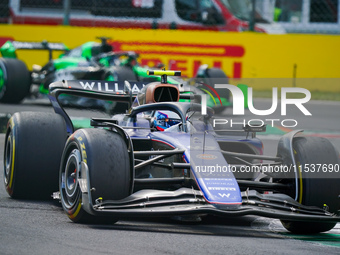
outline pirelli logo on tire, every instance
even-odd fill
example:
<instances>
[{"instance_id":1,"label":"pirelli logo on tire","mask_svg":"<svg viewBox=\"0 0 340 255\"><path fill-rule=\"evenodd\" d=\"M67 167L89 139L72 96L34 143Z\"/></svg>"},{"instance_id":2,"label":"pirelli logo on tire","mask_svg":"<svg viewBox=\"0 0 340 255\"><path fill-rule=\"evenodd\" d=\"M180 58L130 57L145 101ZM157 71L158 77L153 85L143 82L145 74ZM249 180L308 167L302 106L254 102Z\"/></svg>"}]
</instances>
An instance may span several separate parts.
<instances>
[{"instance_id":1,"label":"pirelli logo on tire","mask_svg":"<svg viewBox=\"0 0 340 255\"><path fill-rule=\"evenodd\" d=\"M83 138L80 136L79 136L75 138L79 141L81 149L82 159L86 164L87 162L87 156L85 143L83 142Z\"/></svg>"}]
</instances>

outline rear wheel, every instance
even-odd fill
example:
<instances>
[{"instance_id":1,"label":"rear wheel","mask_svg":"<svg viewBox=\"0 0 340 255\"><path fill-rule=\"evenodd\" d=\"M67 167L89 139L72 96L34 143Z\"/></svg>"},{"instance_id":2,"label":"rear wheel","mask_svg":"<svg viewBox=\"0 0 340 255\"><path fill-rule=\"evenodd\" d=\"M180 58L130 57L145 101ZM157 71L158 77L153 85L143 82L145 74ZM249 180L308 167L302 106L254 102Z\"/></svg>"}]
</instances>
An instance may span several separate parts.
<instances>
[{"instance_id":1,"label":"rear wheel","mask_svg":"<svg viewBox=\"0 0 340 255\"><path fill-rule=\"evenodd\" d=\"M48 113L28 112L21 113L16 113L9 119L6 137L4 155L4 177L5 187L9 195L14 198L35 199L46 199L51 198L52 193L58 190L58 177L60 160L65 142L67 137L65 121L60 115Z\"/></svg>"},{"instance_id":2,"label":"rear wheel","mask_svg":"<svg viewBox=\"0 0 340 255\"><path fill-rule=\"evenodd\" d=\"M129 155L127 151L127 147L121 136L116 133L102 129L80 129L73 134L67 141L62 158L59 180L59 185L62 205L69 218L74 222L81 223L114 223L118 219L110 217L96 217L86 212L82 206L82 195L79 184L79 180L84 176L84 171L82 162L87 164L92 191L91 195L93 199L92 203L95 204L96 199L101 198L104 200L117 200L122 199L130 195L132 186Z\"/></svg>"},{"instance_id":3,"label":"rear wheel","mask_svg":"<svg viewBox=\"0 0 340 255\"><path fill-rule=\"evenodd\" d=\"M7 103L18 103L22 101L29 93L31 82L30 74L24 62L20 60L16 59L6 58L0 58L0 102Z\"/></svg>"},{"instance_id":4,"label":"rear wheel","mask_svg":"<svg viewBox=\"0 0 340 255\"><path fill-rule=\"evenodd\" d=\"M300 177L298 180L298 202L304 205L315 206L322 208L327 208L332 213L337 212L340 208L339 193L340 195L340 181L338 173L330 170L332 166L339 166L339 154L331 143L327 139L318 137L299 137L294 138L293 145L296 163L301 168ZM301 234L310 234L328 231L332 229L337 223L310 222L288 221L281 221L284 227L291 232ZM321 168L321 171L316 170L320 164L327 168Z\"/></svg>"}]
</instances>

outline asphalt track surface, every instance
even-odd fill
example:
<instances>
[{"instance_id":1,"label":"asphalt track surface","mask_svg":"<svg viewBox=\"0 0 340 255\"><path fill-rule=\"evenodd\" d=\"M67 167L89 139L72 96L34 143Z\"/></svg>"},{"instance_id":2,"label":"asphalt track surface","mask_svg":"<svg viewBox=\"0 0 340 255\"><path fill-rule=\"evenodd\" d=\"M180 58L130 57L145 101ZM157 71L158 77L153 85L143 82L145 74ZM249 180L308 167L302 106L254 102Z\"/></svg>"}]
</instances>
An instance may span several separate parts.
<instances>
[{"instance_id":1,"label":"asphalt track surface","mask_svg":"<svg viewBox=\"0 0 340 255\"><path fill-rule=\"evenodd\" d=\"M3 181L3 175L0 176L0 254L266 254L340 254L340 223L331 231L322 234L309 236L295 236L288 233L277 220L249 216L245 217L224 219L213 217L208 217L198 224L187 224L169 219L128 219L122 220L112 225L85 225L72 223L64 213L57 201L38 201L16 200L10 198L5 191ZM300 127L309 131L308 135L316 136L321 135L329 137L334 145L340 150L340 127L339 112L340 104L314 102L310 104L308 109L313 113L313 118L304 118L299 111L291 111L289 118L298 118ZM6 105L0 104L0 113L13 113L17 111L52 111L50 107L44 103L38 104L27 100L21 105ZM278 135L274 133L261 135L265 145L265 154L275 154ZM4 134L0 134L0 155L3 155L4 141ZM79 110L71 110L72 115L77 116ZM0 156L0 165L4 164Z\"/></svg>"}]
</instances>

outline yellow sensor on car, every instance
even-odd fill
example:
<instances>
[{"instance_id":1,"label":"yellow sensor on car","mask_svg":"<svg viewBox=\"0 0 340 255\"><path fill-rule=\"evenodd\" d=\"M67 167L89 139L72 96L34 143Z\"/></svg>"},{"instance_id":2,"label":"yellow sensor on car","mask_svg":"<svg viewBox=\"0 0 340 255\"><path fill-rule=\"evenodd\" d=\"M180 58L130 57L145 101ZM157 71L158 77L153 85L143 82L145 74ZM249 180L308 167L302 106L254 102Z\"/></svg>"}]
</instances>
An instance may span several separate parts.
<instances>
[{"instance_id":1,"label":"yellow sensor on car","mask_svg":"<svg viewBox=\"0 0 340 255\"><path fill-rule=\"evenodd\" d=\"M181 76L181 71L171 71L167 70L169 71L163 70L148 70L147 73L149 75L160 75L175 76Z\"/></svg>"},{"instance_id":2,"label":"yellow sensor on car","mask_svg":"<svg viewBox=\"0 0 340 255\"><path fill-rule=\"evenodd\" d=\"M166 84L167 82L167 76L181 76L181 71L174 71L158 70L148 70L147 73L149 75L160 75L161 77L161 82L162 84Z\"/></svg>"}]
</instances>

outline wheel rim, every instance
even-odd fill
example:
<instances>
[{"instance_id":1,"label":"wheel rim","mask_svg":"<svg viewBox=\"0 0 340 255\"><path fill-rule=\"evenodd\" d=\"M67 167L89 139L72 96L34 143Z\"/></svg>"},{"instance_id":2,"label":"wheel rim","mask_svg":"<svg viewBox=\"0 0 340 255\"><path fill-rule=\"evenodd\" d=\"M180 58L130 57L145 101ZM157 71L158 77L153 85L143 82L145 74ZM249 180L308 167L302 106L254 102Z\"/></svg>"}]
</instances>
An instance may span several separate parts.
<instances>
[{"instance_id":1,"label":"wheel rim","mask_svg":"<svg viewBox=\"0 0 340 255\"><path fill-rule=\"evenodd\" d=\"M9 183L11 170L12 162L13 149L11 136L9 135L7 139L5 147L4 160L4 174L5 176L4 181L6 186L8 186Z\"/></svg>"},{"instance_id":2,"label":"wheel rim","mask_svg":"<svg viewBox=\"0 0 340 255\"><path fill-rule=\"evenodd\" d=\"M64 206L68 209L72 208L78 204L80 192L79 183L78 181L81 175L81 155L79 149L73 149L70 153L68 157L61 176L61 191L62 199Z\"/></svg>"}]
</instances>

